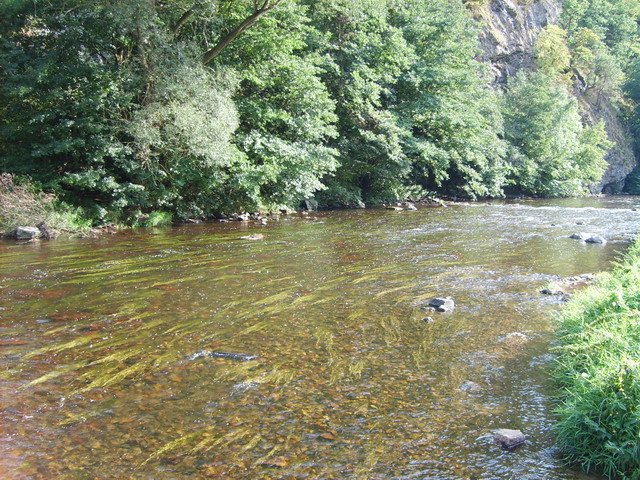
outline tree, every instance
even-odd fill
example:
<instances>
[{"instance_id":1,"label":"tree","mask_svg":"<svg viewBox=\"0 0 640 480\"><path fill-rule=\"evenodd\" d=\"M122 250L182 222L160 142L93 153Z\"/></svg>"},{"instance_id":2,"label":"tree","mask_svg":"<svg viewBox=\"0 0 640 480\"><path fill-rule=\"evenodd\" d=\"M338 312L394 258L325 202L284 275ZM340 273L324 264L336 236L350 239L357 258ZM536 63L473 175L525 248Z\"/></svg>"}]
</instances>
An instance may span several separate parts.
<instances>
[{"instance_id":1,"label":"tree","mask_svg":"<svg viewBox=\"0 0 640 480\"><path fill-rule=\"evenodd\" d=\"M386 0L321 0L308 3L312 20L319 32L326 32L326 35L318 35L310 46L329 57L329 61L323 79L336 102L336 112L338 116L338 137L330 144L340 152L341 165L334 178L329 180L329 189L323 197L325 202L332 205L357 205L363 202L378 203L405 197L407 193L405 185L410 165L400 143L404 133L393 110L396 82L408 65L412 54L400 30L389 23L389 10Z\"/></svg>"},{"instance_id":2,"label":"tree","mask_svg":"<svg viewBox=\"0 0 640 480\"><path fill-rule=\"evenodd\" d=\"M549 25L542 30L539 35L534 47L536 66L548 75L558 76L566 72L569 68L571 60L571 54L567 42L567 32L563 29L556 25Z\"/></svg>"},{"instance_id":3,"label":"tree","mask_svg":"<svg viewBox=\"0 0 640 480\"><path fill-rule=\"evenodd\" d=\"M505 107L505 135L511 146L509 155L513 170L510 178L517 191L540 196L570 196L585 193L587 185L599 181L607 165L603 157L612 145L608 140L603 123L590 127L583 127L576 99L569 95L565 87L543 72L539 71L531 74L519 73L508 87Z\"/></svg>"},{"instance_id":4,"label":"tree","mask_svg":"<svg viewBox=\"0 0 640 480\"><path fill-rule=\"evenodd\" d=\"M502 131L502 120L497 96L490 87L488 77L482 65L474 59L478 51L477 27L460 1L437 0L412 0L396 6L396 19L414 53L411 65L399 82L397 110L401 125L410 133L403 138L403 147L412 164L412 179L427 190L443 190L450 194L466 197L481 197L500 196L506 172L503 158L506 144L500 138Z\"/></svg>"}]
</instances>

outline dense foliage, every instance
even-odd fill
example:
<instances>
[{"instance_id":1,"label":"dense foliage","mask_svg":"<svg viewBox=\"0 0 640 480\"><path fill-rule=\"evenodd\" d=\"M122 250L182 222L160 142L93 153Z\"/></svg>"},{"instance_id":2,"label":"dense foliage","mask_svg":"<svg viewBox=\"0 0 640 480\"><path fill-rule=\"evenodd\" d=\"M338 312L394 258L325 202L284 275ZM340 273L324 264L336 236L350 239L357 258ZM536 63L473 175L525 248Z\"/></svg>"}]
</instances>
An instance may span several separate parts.
<instances>
[{"instance_id":1,"label":"dense foliage","mask_svg":"<svg viewBox=\"0 0 640 480\"><path fill-rule=\"evenodd\" d=\"M537 43L537 70L514 80L504 97L491 86L486 66L477 61L479 28L463 0L177 0L170 2L111 0L70 0L43 3L33 0L0 0L0 171L28 178L38 187L81 209L97 223L116 221L132 223L154 211L179 218L202 217L242 210L271 210L298 206L304 199L316 196L326 206L354 206L394 201L435 192L469 198L501 196L506 192L540 195L570 195L582 193L603 174L603 156L609 147L602 125L585 126L571 89L574 76L608 95L624 97L630 118L640 90L635 72L638 9L631 0L568 0L563 27L546 28Z\"/></svg>"},{"instance_id":2,"label":"dense foliage","mask_svg":"<svg viewBox=\"0 0 640 480\"><path fill-rule=\"evenodd\" d=\"M625 259L612 274L602 275L596 285L578 294L563 312L559 334L560 345L556 378L560 384L561 400L557 430L559 444L570 458L581 463L586 470L602 470L609 478L640 479L640 354L638 348L640 335L640 244L636 244Z\"/></svg>"}]
</instances>

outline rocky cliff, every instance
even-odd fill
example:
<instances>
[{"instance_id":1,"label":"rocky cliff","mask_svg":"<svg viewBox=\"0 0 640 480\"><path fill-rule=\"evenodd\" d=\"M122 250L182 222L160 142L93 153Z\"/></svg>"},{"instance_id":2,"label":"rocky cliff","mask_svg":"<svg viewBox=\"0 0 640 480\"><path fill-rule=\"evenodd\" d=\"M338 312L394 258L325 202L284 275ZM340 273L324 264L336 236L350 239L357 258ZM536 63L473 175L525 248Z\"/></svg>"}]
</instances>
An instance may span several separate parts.
<instances>
[{"instance_id":1,"label":"rocky cliff","mask_svg":"<svg viewBox=\"0 0 640 480\"><path fill-rule=\"evenodd\" d=\"M533 46L540 31L549 24L558 23L562 10L562 0L539 0L527 3L516 0L489 0L486 6L477 11L477 16L484 26L481 36L482 59L491 65L494 75L496 88L504 88L509 78L522 69L530 69L534 66ZM629 133L621 121L612 102L607 98L584 95L576 89L576 95L582 107L584 118L589 122L595 122L601 119L605 121L607 131L611 140L617 143L607 156L609 167L600 183L592 186L593 193L615 193L621 190L628 175L633 169L637 162L635 158Z\"/></svg>"}]
</instances>

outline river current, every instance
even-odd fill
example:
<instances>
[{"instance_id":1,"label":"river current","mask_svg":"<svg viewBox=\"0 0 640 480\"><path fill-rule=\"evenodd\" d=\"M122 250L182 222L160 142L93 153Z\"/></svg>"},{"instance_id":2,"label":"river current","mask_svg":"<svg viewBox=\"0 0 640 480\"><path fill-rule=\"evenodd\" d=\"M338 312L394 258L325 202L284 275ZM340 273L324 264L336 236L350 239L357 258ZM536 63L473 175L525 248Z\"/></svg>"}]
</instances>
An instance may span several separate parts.
<instances>
[{"instance_id":1,"label":"river current","mask_svg":"<svg viewBox=\"0 0 640 480\"><path fill-rule=\"evenodd\" d=\"M493 202L406 211L364 210L285 216L264 226L238 222L131 231L94 239L72 239L28 244L0 243L0 479L355 478L388 479L593 479L564 464L553 444L553 329L560 298L538 293L552 282L565 277L607 270L639 230L638 196L566 200ZM491 432L498 428L518 428L528 437L524 447L506 452L493 442ZM425 302L447 295L457 303L454 313L427 312ZM605 236L607 245L590 245L567 237L582 230ZM262 241L243 240L241 236L263 233Z\"/></svg>"}]
</instances>

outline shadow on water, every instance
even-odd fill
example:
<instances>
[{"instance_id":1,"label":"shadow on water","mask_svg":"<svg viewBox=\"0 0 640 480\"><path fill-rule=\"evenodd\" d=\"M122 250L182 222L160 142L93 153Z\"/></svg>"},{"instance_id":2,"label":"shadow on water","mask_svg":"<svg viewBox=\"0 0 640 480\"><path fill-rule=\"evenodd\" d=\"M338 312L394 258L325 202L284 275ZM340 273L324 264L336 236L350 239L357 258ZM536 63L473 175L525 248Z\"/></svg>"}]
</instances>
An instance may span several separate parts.
<instances>
[{"instance_id":1,"label":"shadow on water","mask_svg":"<svg viewBox=\"0 0 640 480\"><path fill-rule=\"evenodd\" d=\"M636 232L638 215L631 210L640 200L633 197L473 204L409 212L372 211L332 212L309 218L289 217L261 228L262 242L240 240L249 227L239 223L129 232L93 240L68 240L28 245L0 244L0 473L3 478L314 478L563 479L586 478L562 464L553 448L549 369L554 357L549 354L556 298L539 296L539 290L558 277L606 270ZM506 453L493 444L487 433L502 427L522 429L529 442L516 452ZM420 306L433 296L454 297L458 306L453 314L425 313ZM587 245L567 238L578 230L607 236L608 245ZM244 353L258 358L210 355L206 352ZM459 388L470 381L480 388Z\"/></svg>"}]
</instances>

